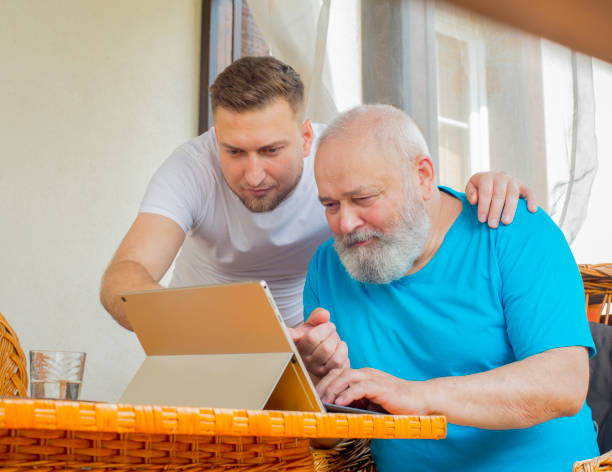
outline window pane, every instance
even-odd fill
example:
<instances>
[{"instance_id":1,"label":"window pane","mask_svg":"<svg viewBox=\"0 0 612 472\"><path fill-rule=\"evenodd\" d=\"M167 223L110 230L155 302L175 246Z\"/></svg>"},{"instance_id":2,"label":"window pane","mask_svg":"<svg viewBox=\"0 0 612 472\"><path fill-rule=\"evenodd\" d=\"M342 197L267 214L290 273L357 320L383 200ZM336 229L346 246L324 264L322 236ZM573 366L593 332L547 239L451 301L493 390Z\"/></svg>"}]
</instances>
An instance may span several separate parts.
<instances>
[{"instance_id":1,"label":"window pane","mask_svg":"<svg viewBox=\"0 0 612 472\"><path fill-rule=\"evenodd\" d=\"M438 67L439 115L443 117L467 124L469 120L469 68L466 42L437 32L438 56Z\"/></svg>"},{"instance_id":2,"label":"window pane","mask_svg":"<svg viewBox=\"0 0 612 472\"><path fill-rule=\"evenodd\" d=\"M465 157L469 152L469 133L468 129L458 127L442 123L440 123L439 142L440 176L440 184L448 186L458 190L463 190L466 180Z\"/></svg>"}]
</instances>

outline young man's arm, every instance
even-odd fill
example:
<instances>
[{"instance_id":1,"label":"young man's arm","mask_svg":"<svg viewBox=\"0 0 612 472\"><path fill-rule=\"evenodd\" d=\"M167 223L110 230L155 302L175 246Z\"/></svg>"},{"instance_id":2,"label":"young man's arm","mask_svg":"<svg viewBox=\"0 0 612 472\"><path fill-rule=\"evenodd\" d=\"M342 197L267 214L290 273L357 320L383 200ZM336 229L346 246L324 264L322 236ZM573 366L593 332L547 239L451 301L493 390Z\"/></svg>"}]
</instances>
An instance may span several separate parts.
<instances>
[{"instance_id":1,"label":"young man's arm","mask_svg":"<svg viewBox=\"0 0 612 472\"><path fill-rule=\"evenodd\" d=\"M506 225L512 223L520 196L526 198L528 210L533 213L537 211L538 205L532 189L509 174L489 171L472 175L466 185L465 192L466 196L472 205L478 204L478 218L480 222L487 222L492 229L498 227L500 221Z\"/></svg>"},{"instance_id":2,"label":"young man's arm","mask_svg":"<svg viewBox=\"0 0 612 472\"><path fill-rule=\"evenodd\" d=\"M170 266L185 238L185 233L179 225L169 218L159 215L140 212L121 243L103 276L100 294L100 299L105 308L119 324L128 329L132 329L124 313L119 294L125 292L160 288L158 283Z\"/></svg>"}]
</instances>

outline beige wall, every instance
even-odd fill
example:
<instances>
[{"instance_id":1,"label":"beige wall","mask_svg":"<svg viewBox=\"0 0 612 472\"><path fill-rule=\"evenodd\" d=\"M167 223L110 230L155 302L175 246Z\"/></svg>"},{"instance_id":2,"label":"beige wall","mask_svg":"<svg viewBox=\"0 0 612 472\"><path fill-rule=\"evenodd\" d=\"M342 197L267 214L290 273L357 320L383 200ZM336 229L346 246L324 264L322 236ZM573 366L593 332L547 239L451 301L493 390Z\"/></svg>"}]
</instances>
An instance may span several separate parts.
<instances>
[{"instance_id":1,"label":"beige wall","mask_svg":"<svg viewBox=\"0 0 612 472\"><path fill-rule=\"evenodd\" d=\"M99 277L135 215L150 175L175 147L197 133L200 0L0 0L0 309L17 331L25 351L35 348L84 350L88 355L82 399L116 400L144 356L134 335L118 327L98 302Z\"/></svg>"}]
</instances>

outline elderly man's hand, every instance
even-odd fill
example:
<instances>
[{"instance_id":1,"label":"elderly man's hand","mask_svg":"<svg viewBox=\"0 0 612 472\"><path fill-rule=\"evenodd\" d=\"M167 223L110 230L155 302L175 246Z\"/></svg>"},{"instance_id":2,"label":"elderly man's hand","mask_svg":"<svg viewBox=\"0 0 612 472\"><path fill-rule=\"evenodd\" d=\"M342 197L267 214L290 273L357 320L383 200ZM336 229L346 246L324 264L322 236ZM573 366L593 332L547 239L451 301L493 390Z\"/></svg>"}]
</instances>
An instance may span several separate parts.
<instances>
[{"instance_id":1,"label":"elderly man's hand","mask_svg":"<svg viewBox=\"0 0 612 472\"><path fill-rule=\"evenodd\" d=\"M418 388L421 382L412 382L400 379L376 369L368 368L360 369L334 369L318 383L316 388L322 401L326 403L333 403L344 406L351 404L362 408L377 411L381 410L394 414L429 414L425 403L426 397Z\"/></svg>"},{"instance_id":2,"label":"elderly man's hand","mask_svg":"<svg viewBox=\"0 0 612 472\"><path fill-rule=\"evenodd\" d=\"M534 193L531 188L509 175L502 172L485 172L473 174L466 186L465 191L467 197L471 204L478 204L478 219L482 222L488 221L488 225L492 228L496 228L501 220L503 224L509 224L513 221L519 197L526 198L529 211L536 212L538 207Z\"/></svg>"},{"instance_id":3,"label":"elderly man's hand","mask_svg":"<svg viewBox=\"0 0 612 472\"><path fill-rule=\"evenodd\" d=\"M288 329L309 372L320 379L333 369L350 367L348 356L348 348L345 342L341 341L336 331L335 325L329 321L331 316L328 311L317 307L310 315L306 322L294 328Z\"/></svg>"}]
</instances>

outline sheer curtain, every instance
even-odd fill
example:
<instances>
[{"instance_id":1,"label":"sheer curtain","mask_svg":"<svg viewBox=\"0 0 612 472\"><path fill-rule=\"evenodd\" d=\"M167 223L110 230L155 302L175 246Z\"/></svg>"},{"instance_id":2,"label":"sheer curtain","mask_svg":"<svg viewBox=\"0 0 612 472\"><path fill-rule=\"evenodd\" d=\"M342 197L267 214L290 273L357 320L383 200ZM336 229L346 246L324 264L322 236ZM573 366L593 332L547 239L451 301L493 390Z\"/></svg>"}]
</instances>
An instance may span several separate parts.
<instances>
[{"instance_id":1,"label":"sheer curtain","mask_svg":"<svg viewBox=\"0 0 612 472\"><path fill-rule=\"evenodd\" d=\"M474 172L491 169L509 172L534 188L542 207L550 213L571 244L583 224L592 186L598 167L592 59L540 38L492 22L453 6L420 0L322 0L247 0L273 55L297 68L308 89L307 115L315 121L327 122L339 111L361 102L387 102L402 108L412 115L423 130L438 166L441 183L462 189L468 177ZM349 98L341 95L349 88L353 91Z\"/></svg>"},{"instance_id":2,"label":"sheer curtain","mask_svg":"<svg viewBox=\"0 0 612 472\"><path fill-rule=\"evenodd\" d=\"M248 5L270 49L272 55L289 64L300 74L305 85L307 95L306 116L317 122L329 122L337 113L327 55L327 36L329 24L330 0L302 0L298 1L276 0L249 0Z\"/></svg>"},{"instance_id":3,"label":"sheer curtain","mask_svg":"<svg viewBox=\"0 0 612 472\"><path fill-rule=\"evenodd\" d=\"M597 147L595 119L595 97L592 59L546 40L495 23L455 7L440 3L436 8L435 23L438 51L439 141L442 179L457 185L457 178L463 170L462 180L475 171L491 169L508 171L534 188L542 205L562 229L568 242L572 243L585 220L590 193L597 170Z\"/></svg>"},{"instance_id":4,"label":"sheer curtain","mask_svg":"<svg viewBox=\"0 0 612 472\"><path fill-rule=\"evenodd\" d=\"M560 130L566 143L565 152L559 153L558 159L551 163L556 171L556 176L551 179L550 192L552 197L550 212L564 232L568 241L573 242L584 222L593 184L598 168L595 110L595 94L593 76L593 62L591 58L571 51L570 59L564 58L563 64L567 69L571 69L571 100L571 110L566 111L565 118Z\"/></svg>"}]
</instances>

